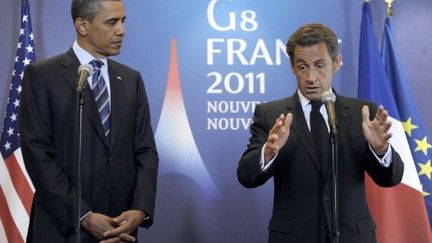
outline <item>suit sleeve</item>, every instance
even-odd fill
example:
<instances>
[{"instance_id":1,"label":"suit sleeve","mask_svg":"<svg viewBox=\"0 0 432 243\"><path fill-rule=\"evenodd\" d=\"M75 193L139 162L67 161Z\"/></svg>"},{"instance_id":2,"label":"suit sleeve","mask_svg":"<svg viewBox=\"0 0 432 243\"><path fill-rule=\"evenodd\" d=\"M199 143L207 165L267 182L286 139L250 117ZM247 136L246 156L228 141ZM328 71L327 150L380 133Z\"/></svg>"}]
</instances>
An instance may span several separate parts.
<instances>
[{"instance_id":1,"label":"suit sleeve","mask_svg":"<svg viewBox=\"0 0 432 243\"><path fill-rule=\"evenodd\" d=\"M404 164L401 158L395 149L391 146L392 152L392 156L391 160L392 162L389 167L385 167L381 165L377 158L373 155L372 151L371 151L368 146L365 158L366 164L366 170L376 184L383 187L389 187L394 186L401 182L403 176L404 168ZM370 119L373 119L376 113L378 108L375 104L371 104L369 107L371 111L370 114Z\"/></svg>"},{"instance_id":2,"label":"suit sleeve","mask_svg":"<svg viewBox=\"0 0 432 243\"><path fill-rule=\"evenodd\" d=\"M267 140L268 134L270 128L266 125L264 112L259 104L255 109L253 120L253 122L250 129L251 135L247 149L242 156L239 162L237 170L237 176L240 183L245 187L250 188L257 187L264 184L272 175L272 168L270 168L264 172L261 169L260 161L261 153L263 146Z\"/></svg>"},{"instance_id":3,"label":"suit sleeve","mask_svg":"<svg viewBox=\"0 0 432 243\"><path fill-rule=\"evenodd\" d=\"M40 74L34 66L30 65L26 69L23 80L23 87L21 96L20 117L20 129L21 147L25 165L27 170L36 190L34 202L41 203L43 207L47 212L49 217L64 235L71 230L76 221L76 206L74 198L76 197L76 190L70 183L62 167L54 158L54 147L49 95L46 85ZM86 202L82 200L81 210L81 216L86 212L92 210L88 207Z\"/></svg>"},{"instance_id":4,"label":"suit sleeve","mask_svg":"<svg viewBox=\"0 0 432 243\"><path fill-rule=\"evenodd\" d=\"M137 110L135 134L134 149L137 174L134 196L133 197L131 208L144 211L149 218L143 221L141 225L143 227L150 227L153 223L157 183L158 165L159 161L155 143L154 136L151 124L149 105L143 81L139 74L137 86L138 98L139 100Z\"/></svg>"},{"instance_id":5,"label":"suit sleeve","mask_svg":"<svg viewBox=\"0 0 432 243\"><path fill-rule=\"evenodd\" d=\"M383 167L380 163L372 153L369 149L367 155L367 161L372 161L369 163L367 163L366 169L368 173L376 184L383 187L391 187L396 185L401 182L403 176L404 168L404 163L397 152L392 146L392 159L391 157L392 162L389 167Z\"/></svg>"}]
</instances>

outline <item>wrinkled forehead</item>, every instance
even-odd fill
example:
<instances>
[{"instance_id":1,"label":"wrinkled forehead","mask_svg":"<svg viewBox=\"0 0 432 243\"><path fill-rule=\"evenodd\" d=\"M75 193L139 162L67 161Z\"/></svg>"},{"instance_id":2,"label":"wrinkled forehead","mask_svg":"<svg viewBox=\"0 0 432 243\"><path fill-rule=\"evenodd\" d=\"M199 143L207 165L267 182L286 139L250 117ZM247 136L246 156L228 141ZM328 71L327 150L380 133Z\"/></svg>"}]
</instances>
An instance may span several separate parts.
<instances>
[{"instance_id":1,"label":"wrinkled forehead","mask_svg":"<svg viewBox=\"0 0 432 243\"><path fill-rule=\"evenodd\" d=\"M321 60L326 60L331 59L327 48L327 44L324 42L320 42L322 43L315 44L308 46L301 46L299 45L294 48L294 56L293 61L296 62L302 61L307 62L313 62Z\"/></svg>"}]
</instances>

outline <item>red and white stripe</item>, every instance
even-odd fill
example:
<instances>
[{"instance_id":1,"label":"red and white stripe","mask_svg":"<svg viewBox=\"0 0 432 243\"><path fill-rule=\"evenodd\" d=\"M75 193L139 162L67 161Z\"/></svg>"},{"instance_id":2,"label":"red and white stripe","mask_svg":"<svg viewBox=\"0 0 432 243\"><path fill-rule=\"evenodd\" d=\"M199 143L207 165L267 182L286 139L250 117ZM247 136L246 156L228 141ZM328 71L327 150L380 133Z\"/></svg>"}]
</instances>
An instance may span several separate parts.
<instances>
[{"instance_id":1,"label":"red and white stripe","mask_svg":"<svg viewBox=\"0 0 432 243\"><path fill-rule=\"evenodd\" d=\"M33 185L25 169L20 149L17 149L13 154L4 160L0 156L0 216L1 220L0 229L0 242L18 243L25 242L28 229L29 219L33 195L35 190Z\"/></svg>"},{"instance_id":2,"label":"red and white stripe","mask_svg":"<svg viewBox=\"0 0 432 243\"><path fill-rule=\"evenodd\" d=\"M432 242L432 236L423 194L422 188L408 142L401 121L391 118L392 124L391 131L393 135L390 142L395 149L399 154L404 162L404 174L401 183L395 187L389 188L382 188L376 185L368 175L366 181L366 186L369 206L377 226L377 239L379 243L425 243Z\"/></svg>"}]
</instances>

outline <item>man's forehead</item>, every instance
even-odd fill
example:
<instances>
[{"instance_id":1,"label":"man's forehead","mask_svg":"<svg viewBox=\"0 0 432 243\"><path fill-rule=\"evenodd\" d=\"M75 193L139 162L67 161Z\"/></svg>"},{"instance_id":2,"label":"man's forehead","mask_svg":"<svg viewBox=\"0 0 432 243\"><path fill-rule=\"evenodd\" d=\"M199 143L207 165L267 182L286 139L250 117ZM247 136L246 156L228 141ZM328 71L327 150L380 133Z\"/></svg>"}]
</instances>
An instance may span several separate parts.
<instances>
[{"instance_id":1,"label":"man's forehead","mask_svg":"<svg viewBox=\"0 0 432 243\"><path fill-rule=\"evenodd\" d=\"M328 51L325 45L321 46L314 45L309 47L305 47L297 46L294 51L294 61L297 62L308 62L313 61L311 62L321 61L327 59L327 57L330 58Z\"/></svg>"},{"instance_id":2,"label":"man's forehead","mask_svg":"<svg viewBox=\"0 0 432 243\"><path fill-rule=\"evenodd\" d=\"M110 1L102 1L102 7L100 11L96 13L95 17L99 16L105 19L116 18L120 18L120 19L125 17L125 15L123 3L122 1L112 1L108 0Z\"/></svg>"}]
</instances>

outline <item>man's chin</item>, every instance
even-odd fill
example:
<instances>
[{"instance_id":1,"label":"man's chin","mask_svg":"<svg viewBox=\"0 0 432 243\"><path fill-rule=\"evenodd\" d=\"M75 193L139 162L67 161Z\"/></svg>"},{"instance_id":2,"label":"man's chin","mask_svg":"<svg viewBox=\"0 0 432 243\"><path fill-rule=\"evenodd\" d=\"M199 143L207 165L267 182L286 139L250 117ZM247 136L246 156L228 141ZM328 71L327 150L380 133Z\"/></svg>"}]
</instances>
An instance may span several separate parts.
<instances>
[{"instance_id":1,"label":"man's chin","mask_svg":"<svg viewBox=\"0 0 432 243\"><path fill-rule=\"evenodd\" d=\"M313 100L320 100L321 98L321 93L317 91L315 92L308 92L304 95L307 99L312 101Z\"/></svg>"},{"instance_id":2,"label":"man's chin","mask_svg":"<svg viewBox=\"0 0 432 243\"><path fill-rule=\"evenodd\" d=\"M114 56L120 54L120 48L113 48L115 49L110 49L108 55L106 56Z\"/></svg>"}]
</instances>

